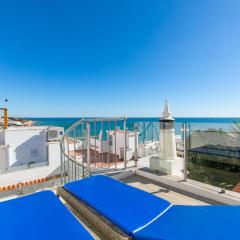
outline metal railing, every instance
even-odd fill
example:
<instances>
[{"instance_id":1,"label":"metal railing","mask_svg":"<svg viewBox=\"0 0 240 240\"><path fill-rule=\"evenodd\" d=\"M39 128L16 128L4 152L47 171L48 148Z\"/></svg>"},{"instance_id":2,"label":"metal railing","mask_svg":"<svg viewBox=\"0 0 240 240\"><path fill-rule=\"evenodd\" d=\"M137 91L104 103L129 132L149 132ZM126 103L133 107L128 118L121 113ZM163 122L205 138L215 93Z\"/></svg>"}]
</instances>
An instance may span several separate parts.
<instances>
[{"instance_id":1,"label":"metal railing","mask_svg":"<svg viewBox=\"0 0 240 240\"><path fill-rule=\"evenodd\" d=\"M127 119L125 116L120 118L107 118L81 119L66 131L60 143L62 155L62 182L73 181L100 172L105 173L109 172L124 171L131 167L140 168L145 167L149 168L149 159L153 156L159 156L160 151L159 144L159 140L161 135L160 126L158 121L146 122L139 120ZM176 149L178 158L184 159L182 168L183 174L182 180L186 181L189 179L231 190L240 182L240 126L233 123L221 124L217 123L175 122Z\"/></svg>"},{"instance_id":2,"label":"metal railing","mask_svg":"<svg viewBox=\"0 0 240 240\"><path fill-rule=\"evenodd\" d=\"M77 122L67 129L63 137L60 142L61 154L61 173L62 183L64 183L86 177L98 172L109 173L119 171L124 171L131 167L141 167L141 164L138 165L138 160L147 158L159 154L159 137L160 133L159 122L147 122L135 121L137 122L127 121L127 117L119 117L117 118L102 118L82 119ZM183 152L185 157L186 151L181 151Z\"/></svg>"},{"instance_id":3,"label":"metal railing","mask_svg":"<svg viewBox=\"0 0 240 240\"><path fill-rule=\"evenodd\" d=\"M105 118L83 119L80 120L67 129L60 142L61 158L61 175L62 183L65 183L83 178L97 172L109 170L108 172L121 171L126 170L128 166L127 155L127 136L129 133L126 125L127 117L119 117L117 118ZM134 160L136 161L136 148Z\"/></svg>"},{"instance_id":4,"label":"metal railing","mask_svg":"<svg viewBox=\"0 0 240 240\"><path fill-rule=\"evenodd\" d=\"M84 161L79 162L77 159L76 155L71 156L68 142L69 144L69 135L72 131L76 132L75 128L78 126L82 125L84 122L83 118L74 124L69 128L66 130L61 140L60 141L61 161L61 183L63 184L67 182L71 181L71 179L78 180L76 179L84 178L86 173L86 175L90 175L90 174L87 170L86 165L85 167ZM73 141L74 149L76 146L76 140L74 137L74 143ZM74 177L72 177L72 176L74 172Z\"/></svg>"}]
</instances>

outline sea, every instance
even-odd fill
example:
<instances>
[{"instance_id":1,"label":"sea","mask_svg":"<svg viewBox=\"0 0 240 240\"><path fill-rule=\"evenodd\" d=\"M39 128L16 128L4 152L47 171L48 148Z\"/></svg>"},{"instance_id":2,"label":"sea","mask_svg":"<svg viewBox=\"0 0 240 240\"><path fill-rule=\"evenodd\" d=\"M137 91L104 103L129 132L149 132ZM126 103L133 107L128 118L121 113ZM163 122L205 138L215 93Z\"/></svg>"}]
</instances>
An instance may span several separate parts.
<instances>
[{"instance_id":1,"label":"sea","mask_svg":"<svg viewBox=\"0 0 240 240\"><path fill-rule=\"evenodd\" d=\"M196 118L198 117L175 117L175 128L176 134L181 134L182 130L183 123L186 123L189 129L194 130L207 130L211 129L212 130L231 131L234 129L240 130L240 118L224 117L210 118L202 117ZM60 126L67 130L70 126L82 118L55 118L53 117L35 118L28 117L23 119L28 119L34 121L34 125ZM127 118L127 127L132 130L133 126L133 123L138 123L138 125L141 128L152 125L159 126L159 118L154 117L152 118Z\"/></svg>"}]
</instances>

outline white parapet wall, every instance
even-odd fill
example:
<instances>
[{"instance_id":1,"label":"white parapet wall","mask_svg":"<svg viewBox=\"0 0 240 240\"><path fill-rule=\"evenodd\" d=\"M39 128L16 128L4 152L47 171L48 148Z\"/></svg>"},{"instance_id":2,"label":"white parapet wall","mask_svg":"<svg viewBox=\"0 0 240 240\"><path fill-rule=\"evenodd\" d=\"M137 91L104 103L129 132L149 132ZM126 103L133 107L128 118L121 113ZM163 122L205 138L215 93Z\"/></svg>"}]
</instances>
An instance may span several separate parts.
<instances>
[{"instance_id":1,"label":"white parapet wall","mask_svg":"<svg viewBox=\"0 0 240 240\"><path fill-rule=\"evenodd\" d=\"M83 141L82 141L78 139L67 139L69 140L65 140L64 143L65 150L66 152L68 151L72 152L71 151L77 150L77 151L82 149L83 145Z\"/></svg>"},{"instance_id":2,"label":"white parapet wall","mask_svg":"<svg viewBox=\"0 0 240 240\"><path fill-rule=\"evenodd\" d=\"M46 146L47 134L47 126L43 127L38 126L34 127L10 127L7 129L1 131L1 139L2 144L5 148L5 159L7 168L16 167L27 164L32 163L30 164L45 162L47 161L47 150Z\"/></svg>"},{"instance_id":3,"label":"white parapet wall","mask_svg":"<svg viewBox=\"0 0 240 240\"><path fill-rule=\"evenodd\" d=\"M113 154L118 155L121 159L122 155L122 149L124 148L125 138L125 132L122 130L117 129L116 131L113 130L109 131L108 135L109 139L103 140L101 134L100 136L96 138L94 137L90 137L90 149L95 150L100 153L105 153L109 152ZM135 132L133 131L127 131L126 134L126 144L127 150L130 154L131 151L131 155L130 159L131 159L134 153L135 147ZM138 146L138 132L136 136L137 138L136 140L137 144L136 149Z\"/></svg>"},{"instance_id":4,"label":"white parapet wall","mask_svg":"<svg viewBox=\"0 0 240 240\"><path fill-rule=\"evenodd\" d=\"M61 167L60 152L59 141L54 141L56 142L51 142L47 143L47 153L48 161L47 165L40 166L32 168L24 169L0 174L0 186L2 186L14 184L21 182L25 182L36 179L41 178L58 175L61 173L60 168Z\"/></svg>"},{"instance_id":5,"label":"white parapet wall","mask_svg":"<svg viewBox=\"0 0 240 240\"><path fill-rule=\"evenodd\" d=\"M41 178L45 178L58 175L60 174L61 161L60 154L60 148L59 139L61 138L61 134L54 139L49 139L49 130L53 131L53 129L46 126L34 126L30 127L10 127L6 130L2 129L0 131L0 186L4 186L14 184L21 182L21 183ZM62 128L54 127L56 131L62 132Z\"/></svg>"},{"instance_id":6,"label":"white parapet wall","mask_svg":"<svg viewBox=\"0 0 240 240\"><path fill-rule=\"evenodd\" d=\"M7 166L6 157L7 159L6 152L6 146L2 145L0 145L0 174L6 171Z\"/></svg>"},{"instance_id":7,"label":"white parapet wall","mask_svg":"<svg viewBox=\"0 0 240 240\"><path fill-rule=\"evenodd\" d=\"M108 141L105 141L94 137L90 137L90 148L93 150L97 149L95 150L100 153L105 153L109 151L109 148Z\"/></svg>"}]
</instances>

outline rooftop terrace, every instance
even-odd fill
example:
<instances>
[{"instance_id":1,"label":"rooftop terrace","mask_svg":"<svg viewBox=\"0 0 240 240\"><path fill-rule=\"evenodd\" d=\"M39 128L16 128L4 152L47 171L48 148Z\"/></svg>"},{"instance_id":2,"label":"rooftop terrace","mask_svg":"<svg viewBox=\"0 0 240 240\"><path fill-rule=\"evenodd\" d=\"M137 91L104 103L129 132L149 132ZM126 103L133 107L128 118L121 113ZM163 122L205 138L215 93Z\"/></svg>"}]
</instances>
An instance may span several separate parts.
<instances>
[{"instance_id":1,"label":"rooftop terrace","mask_svg":"<svg viewBox=\"0 0 240 240\"><path fill-rule=\"evenodd\" d=\"M122 179L123 182L129 185L137 188L152 194L156 196L164 199L172 203L172 204L185 205L208 205L208 203L200 200L196 198L190 196L190 194L186 195L187 194L180 190L178 192L174 191L170 186L164 186L159 183L155 181L135 174L135 175Z\"/></svg>"}]
</instances>

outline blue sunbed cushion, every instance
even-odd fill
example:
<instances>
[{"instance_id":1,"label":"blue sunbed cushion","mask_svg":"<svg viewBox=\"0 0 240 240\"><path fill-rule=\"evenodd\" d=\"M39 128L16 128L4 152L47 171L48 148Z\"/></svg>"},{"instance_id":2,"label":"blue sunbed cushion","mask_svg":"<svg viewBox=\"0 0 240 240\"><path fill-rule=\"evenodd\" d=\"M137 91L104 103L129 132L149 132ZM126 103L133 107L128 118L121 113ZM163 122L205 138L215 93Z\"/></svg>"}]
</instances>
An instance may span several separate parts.
<instances>
[{"instance_id":1,"label":"blue sunbed cushion","mask_svg":"<svg viewBox=\"0 0 240 240\"><path fill-rule=\"evenodd\" d=\"M83 239L86 240L94 240L78 221L65 207L51 191L44 191L41 192L11 200L0 202L0 231L1 239L12 240L44 240L48 239L69 240Z\"/></svg>"},{"instance_id":2,"label":"blue sunbed cushion","mask_svg":"<svg viewBox=\"0 0 240 240\"><path fill-rule=\"evenodd\" d=\"M233 240L240 239L240 220L240 206L173 206L155 221L146 227L139 231L134 234L134 239L139 240L225 240L229 239Z\"/></svg>"},{"instance_id":3,"label":"blue sunbed cushion","mask_svg":"<svg viewBox=\"0 0 240 240\"><path fill-rule=\"evenodd\" d=\"M88 205L113 223L129 235L130 235L138 228L146 224L166 209L170 204L169 202L143 191L127 185L109 177L98 175L74 182L69 183L64 186L64 188L76 197Z\"/></svg>"}]
</instances>

